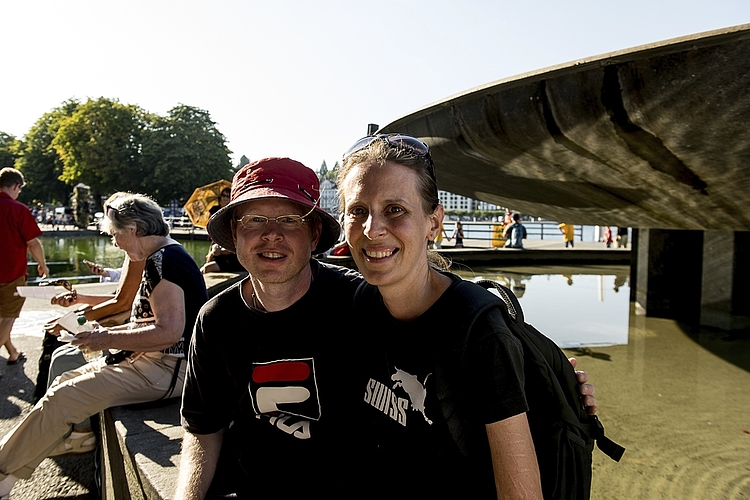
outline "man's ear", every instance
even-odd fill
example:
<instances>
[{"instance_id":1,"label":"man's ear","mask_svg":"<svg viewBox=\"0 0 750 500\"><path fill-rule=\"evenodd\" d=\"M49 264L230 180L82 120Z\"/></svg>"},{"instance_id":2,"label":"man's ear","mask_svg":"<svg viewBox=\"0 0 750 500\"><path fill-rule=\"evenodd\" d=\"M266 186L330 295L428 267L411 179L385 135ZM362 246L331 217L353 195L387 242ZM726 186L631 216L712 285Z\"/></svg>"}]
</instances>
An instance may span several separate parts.
<instances>
[{"instance_id":1,"label":"man's ear","mask_svg":"<svg viewBox=\"0 0 750 500\"><path fill-rule=\"evenodd\" d=\"M321 236L322 232L322 221L317 218L315 218L311 228L311 250L314 250L317 246Z\"/></svg>"},{"instance_id":2,"label":"man's ear","mask_svg":"<svg viewBox=\"0 0 750 500\"><path fill-rule=\"evenodd\" d=\"M233 216L230 221L232 238L235 249L236 251L237 247L236 226L237 222L234 220Z\"/></svg>"}]
</instances>

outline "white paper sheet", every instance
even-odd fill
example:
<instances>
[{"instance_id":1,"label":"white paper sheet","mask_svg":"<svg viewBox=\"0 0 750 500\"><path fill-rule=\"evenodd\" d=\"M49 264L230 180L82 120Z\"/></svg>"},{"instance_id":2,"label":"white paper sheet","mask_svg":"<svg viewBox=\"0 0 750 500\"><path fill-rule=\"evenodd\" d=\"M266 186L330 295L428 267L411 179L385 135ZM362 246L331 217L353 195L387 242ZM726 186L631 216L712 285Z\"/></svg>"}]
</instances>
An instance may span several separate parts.
<instances>
[{"instance_id":1,"label":"white paper sheet","mask_svg":"<svg viewBox=\"0 0 750 500\"><path fill-rule=\"evenodd\" d=\"M28 286L17 286L17 292L20 296L25 297L33 298L52 299L56 295L56 291L55 287L49 286L50 287Z\"/></svg>"},{"instance_id":2,"label":"white paper sheet","mask_svg":"<svg viewBox=\"0 0 750 500\"><path fill-rule=\"evenodd\" d=\"M77 319L79 315L75 311L71 311L62 316L58 321L58 323L61 327L70 332L73 333L77 331L78 327Z\"/></svg>"}]
</instances>

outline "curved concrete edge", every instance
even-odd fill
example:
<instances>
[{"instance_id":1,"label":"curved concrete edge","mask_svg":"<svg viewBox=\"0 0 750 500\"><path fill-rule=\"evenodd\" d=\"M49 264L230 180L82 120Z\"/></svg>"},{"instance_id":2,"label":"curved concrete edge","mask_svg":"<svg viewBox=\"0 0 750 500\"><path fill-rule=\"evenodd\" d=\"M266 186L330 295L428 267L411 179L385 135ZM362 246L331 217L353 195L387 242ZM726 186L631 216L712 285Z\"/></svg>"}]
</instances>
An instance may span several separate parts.
<instances>
[{"instance_id":1,"label":"curved concrete edge","mask_svg":"<svg viewBox=\"0 0 750 500\"><path fill-rule=\"evenodd\" d=\"M179 472L179 462L183 432L179 416L180 398L173 398L165 402L141 406L112 408L100 413L102 425L102 444L104 452L102 459L102 498L109 500L136 499L153 500L167 500L173 498Z\"/></svg>"}]
</instances>

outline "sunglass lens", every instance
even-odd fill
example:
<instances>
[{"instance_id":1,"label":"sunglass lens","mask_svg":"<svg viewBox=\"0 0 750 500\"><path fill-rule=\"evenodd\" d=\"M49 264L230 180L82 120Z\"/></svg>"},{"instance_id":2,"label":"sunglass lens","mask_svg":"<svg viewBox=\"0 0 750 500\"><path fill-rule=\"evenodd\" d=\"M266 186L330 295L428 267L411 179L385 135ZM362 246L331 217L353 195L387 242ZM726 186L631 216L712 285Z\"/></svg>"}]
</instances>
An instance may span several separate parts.
<instances>
[{"instance_id":1,"label":"sunglass lens","mask_svg":"<svg viewBox=\"0 0 750 500\"><path fill-rule=\"evenodd\" d=\"M389 136L387 139L389 143L396 147L408 149L412 150L419 155L424 156L430 151L427 145L421 141L413 137L399 134L397 135Z\"/></svg>"},{"instance_id":2,"label":"sunglass lens","mask_svg":"<svg viewBox=\"0 0 750 500\"><path fill-rule=\"evenodd\" d=\"M372 142L378 138L378 136L367 136L362 138L349 148L343 156L345 158L354 153L369 146Z\"/></svg>"}]
</instances>

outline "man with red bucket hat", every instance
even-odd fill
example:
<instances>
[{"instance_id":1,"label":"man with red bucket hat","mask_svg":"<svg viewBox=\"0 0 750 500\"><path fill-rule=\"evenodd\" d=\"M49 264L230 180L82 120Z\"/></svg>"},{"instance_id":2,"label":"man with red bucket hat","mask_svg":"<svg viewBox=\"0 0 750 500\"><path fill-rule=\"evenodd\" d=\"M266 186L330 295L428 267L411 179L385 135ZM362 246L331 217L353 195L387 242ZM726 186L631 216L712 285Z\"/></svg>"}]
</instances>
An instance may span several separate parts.
<instances>
[{"instance_id":1,"label":"man with red bucket hat","mask_svg":"<svg viewBox=\"0 0 750 500\"><path fill-rule=\"evenodd\" d=\"M235 494L281 494L285 497L298 493L345 491L356 462L355 424L350 412L360 391L346 390L350 362L342 352L347 346L346 336L329 321L321 320L321 314L336 308L335 322L341 321L340 305L350 303L361 277L356 271L317 262L310 257L331 247L339 239L340 223L319 207L319 182L314 171L289 158L269 158L246 165L234 176L230 203L213 215L206 227L211 237L220 246L234 251L250 276L216 296L202 309L195 327L195 340L191 345L181 412L185 433L177 498L204 498L216 470L218 484L230 475ZM226 443L221 464L217 467L222 442ZM217 490L214 484L212 496L227 492Z\"/></svg>"},{"instance_id":2,"label":"man with red bucket hat","mask_svg":"<svg viewBox=\"0 0 750 500\"><path fill-rule=\"evenodd\" d=\"M249 276L208 301L199 314L191 342L181 413L185 430L176 499L272 497L276 498L313 497L320 494L328 498L367 497L368 484L378 480L368 462L377 438L356 411L363 397L356 377L358 354L369 347L351 326L356 318L349 318L353 296L363 277L353 270L318 262L310 256L327 251L337 240L341 229L337 221L319 207L319 183L314 171L289 158L267 158L244 166L233 179L230 203L211 217L206 229L217 244L234 251ZM584 383L581 394L593 394L593 387ZM590 396L587 404L593 406L596 399Z\"/></svg>"}]
</instances>

